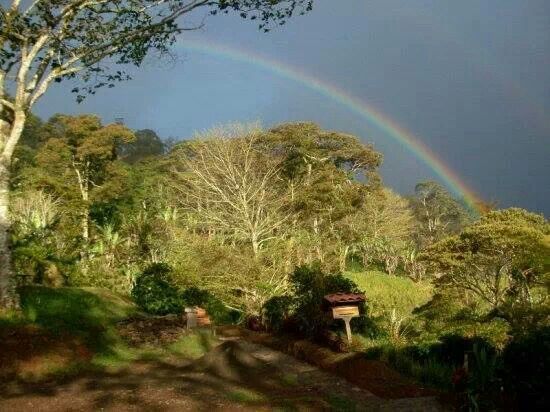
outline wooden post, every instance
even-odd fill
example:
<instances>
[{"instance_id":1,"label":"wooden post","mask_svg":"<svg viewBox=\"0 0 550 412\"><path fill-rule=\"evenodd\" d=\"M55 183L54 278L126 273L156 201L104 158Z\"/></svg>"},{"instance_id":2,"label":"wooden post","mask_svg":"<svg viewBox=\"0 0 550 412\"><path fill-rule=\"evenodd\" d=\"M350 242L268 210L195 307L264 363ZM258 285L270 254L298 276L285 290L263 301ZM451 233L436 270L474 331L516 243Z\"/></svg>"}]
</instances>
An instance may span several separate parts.
<instances>
[{"instance_id":1,"label":"wooden post","mask_svg":"<svg viewBox=\"0 0 550 412\"><path fill-rule=\"evenodd\" d=\"M351 316L345 316L347 317L343 317L343 319L345 323L347 338L349 344L353 343L352 342L352 336L351 331L350 322L352 318Z\"/></svg>"},{"instance_id":2,"label":"wooden post","mask_svg":"<svg viewBox=\"0 0 550 412\"><path fill-rule=\"evenodd\" d=\"M348 343L351 344L352 342L352 337L350 323L351 319L359 316L358 306L341 306L332 308L333 316L334 319L340 319L344 320L345 324L346 331Z\"/></svg>"}]
</instances>

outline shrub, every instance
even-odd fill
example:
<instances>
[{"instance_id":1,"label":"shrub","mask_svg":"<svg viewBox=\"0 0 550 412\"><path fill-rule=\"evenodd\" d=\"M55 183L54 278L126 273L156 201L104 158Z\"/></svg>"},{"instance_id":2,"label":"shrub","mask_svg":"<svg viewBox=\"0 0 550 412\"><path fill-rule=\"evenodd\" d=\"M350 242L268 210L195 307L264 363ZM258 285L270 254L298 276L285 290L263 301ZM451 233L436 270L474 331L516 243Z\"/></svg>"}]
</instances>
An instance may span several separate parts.
<instances>
[{"instance_id":1,"label":"shrub","mask_svg":"<svg viewBox=\"0 0 550 412\"><path fill-rule=\"evenodd\" d=\"M183 291L181 296L183 303L187 306L196 306L203 307L207 303L210 298L211 300L211 294L206 290L195 287L189 287Z\"/></svg>"},{"instance_id":2,"label":"shrub","mask_svg":"<svg viewBox=\"0 0 550 412\"><path fill-rule=\"evenodd\" d=\"M474 337L470 338L452 334L454 335L445 335L439 338L440 343L433 345L430 352L440 360L449 364L456 365L461 365L464 360L464 354L474 354L474 348L478 351L484 351L489 356L494 356L496 352L494 347L486 340L480 337Z\"/></svg>"},{"instance_id":3,"label":"shrub","mask_svg":"<svg viewBox=\"0 0 550 412\"><path fill-rule=\"evenodd\" d=\"M524 410L544 410L550 403L550 395L548 391L548 382L550 382L550 327L546 326L538 329L509 343L503 352L502 358L503 362L505 387L509 390L516 393L517 406Z\"/></svg>"},{"instance_id":4,"label":"shrub","mask_svg":"<svg viewBox=\"0 0 550 412\"><path fill-rule=\"evenodd\" d=\"M271 301L269 306L264 308L272 325L282 325L288 312L292 312L291 316L287 318L297 332L305 336L321 338L329 329L341 329L341 322L335 322L328 311L323 310L323 297L328 294L339 292L360 293L359 289L354 282L339 274L334 275L323 273L318 264L308 266L301 266L296 268L290 277L292 297L280 297L276 301ZM364 331L368 323L365 304L360 304L359 309L361 316L352 320L351 325L355 331Z\"/></svg>"},{"instance_id":5,"label":"shrub","mask_svg":"<svg viewBox=\"0 0 550 412\"><path fill-rule=\"evenodd\" d=\"M451 384L451 378L455 369L454 366L442 361L430 352L431 345L413 345L404 347L392 344L386 341L376 340L376 346L369 347L365 352L365 357L369 359L378 359L387 362L398 371L419 381L443 389L449 389Z\"/></svg>"},{"instance_id":6,"label":"shrub","mask_svg":"<svg viewBox=\"0 0 550 412\"><path fill-rule=\"evenodd\" d=\"M289 321L295 301L293 297L289 296L275 296L270 299L264 304L262 312L262 320L267 329L273 331L278 332L282 331Z\"/></svg>"},{"instance_id":7,"label":"shrub","mask_svg":"<svg viewBox=\"0 0 550 412\"><path fill-rule=\"evenodd\" d=\"M149 313L158 315L175 314L181 313L183 302L176 289L170 281L171 267L163 263L154 263L149 266L137 277L135 285L132 291L132 296L136 303L145 311Z\"/></svg>"}]
</instances>

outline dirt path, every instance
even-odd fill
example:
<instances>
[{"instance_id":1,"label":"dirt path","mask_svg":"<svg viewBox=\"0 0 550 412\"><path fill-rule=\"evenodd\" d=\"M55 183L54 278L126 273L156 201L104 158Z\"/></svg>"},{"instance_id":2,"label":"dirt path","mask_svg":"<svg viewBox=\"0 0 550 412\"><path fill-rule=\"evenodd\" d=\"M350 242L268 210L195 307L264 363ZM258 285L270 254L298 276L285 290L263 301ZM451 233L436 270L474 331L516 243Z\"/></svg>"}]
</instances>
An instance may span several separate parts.
<instances>
[{"instance_id":1,"label":"dirt path","mask_svg":"<svg viewBox=\"0 0 550 412\"><path fill-rule=\"evenodd\" d=\"M182 364L182 360L145 362L134 363L126 370L116 373L86 374L60 382L34 384L10 383L0 387L0 411L10 411L157 411L187 410L194 411L272 411L339 411L440 411L440 405L432 398L423 398L392 400L384 400L337 377L282 353L260 345L237 339L224 342L196 361Z\"/></svg>"}]
</instances>

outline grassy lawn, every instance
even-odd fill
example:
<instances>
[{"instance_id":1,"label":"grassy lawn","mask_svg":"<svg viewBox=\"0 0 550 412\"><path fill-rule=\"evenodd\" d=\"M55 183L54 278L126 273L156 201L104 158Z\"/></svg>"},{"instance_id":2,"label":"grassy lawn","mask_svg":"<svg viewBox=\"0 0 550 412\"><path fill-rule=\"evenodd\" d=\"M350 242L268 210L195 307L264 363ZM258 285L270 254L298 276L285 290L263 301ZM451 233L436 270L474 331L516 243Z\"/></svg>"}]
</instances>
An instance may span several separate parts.
<instances>
[{"instance_id":1,"label":"grassy lawn","mask_svg":"<svg viewBox=\"0 0 550 412\"><path fill-rule=\"evenodd\" d=\"M372 271L350 272L346 272L345 276L354 281L365 293L370 313L373 317L386 316L394 309L402 316L407 316L411 314L413 309L424 304L429 301L433 293L433 288L431 284L427 282L420 282L416 283L408 278L394 275L389 275L380 271L370 270Z\"/></svg>"},{"instance_id":2,"label":"grassy lawn","mask_svg":"<svg viewBox=\"0 0 550 412\"><path fill-rule=\"evenodd\" d=\"M138 360L151 361L175 357L182 359L194 359L200 357L214 345L216 340L209 332L198 332L184 335L176 341L163 346L152 345L131 346L121 338L117 330L117 322L137 316L146 318L130 300L100 288L52 288L36 286L30 286L20 289L22 313L18 315L0 315L0 352L4 352L6 359L0 359L8 364L8 369L20 378L34 380L47 376L74 374L84 370L98 370L117 371Z\"/></svg>"}]
</instances>

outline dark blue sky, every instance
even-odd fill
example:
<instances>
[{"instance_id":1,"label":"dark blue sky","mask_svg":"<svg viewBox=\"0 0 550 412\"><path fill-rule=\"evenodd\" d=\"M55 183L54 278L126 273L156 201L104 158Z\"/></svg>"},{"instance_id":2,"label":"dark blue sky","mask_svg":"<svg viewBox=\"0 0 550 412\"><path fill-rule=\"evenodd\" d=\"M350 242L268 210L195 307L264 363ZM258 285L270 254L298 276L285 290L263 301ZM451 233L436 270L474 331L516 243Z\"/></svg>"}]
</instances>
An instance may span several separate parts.
<instances>
[{"instance_id":1,"label":"dark blue sky","mask_svg":"<svg viewBox=\"0 0 550 412\"><path fill-rule=\"evenodd\" d=\"M550 11L550 2L546 0L361 0L317 0L310 15L293 18L286 26L266 34L260 33L254 24L233 16L210 17L200 32L186 33L184 38L207 40L250 51L298 68L342 89L371 105L417 136L471 187L487 200L496 200L501 207L521 206L550 215ZM68 84L59 84L38 104L36 112L44 118L56 113L98 113L107 123L120 116L132 128L152 128L163 137L188 138L196 130L231 121L261 120L266 126L285 121L308 120L318 122L324 127L354 133L383 152L385 159L382 171L386 183L402 193L411 192L417 180L437 178L430 168L371 124L331 99L255 65L176 48L176 62L149 60L143 68L133 73L135 80L101 92L77 106ZM203 15L192 16L198 21Z\"/></svg>"}]
</instances>

